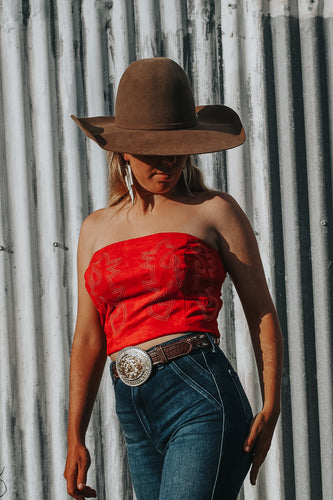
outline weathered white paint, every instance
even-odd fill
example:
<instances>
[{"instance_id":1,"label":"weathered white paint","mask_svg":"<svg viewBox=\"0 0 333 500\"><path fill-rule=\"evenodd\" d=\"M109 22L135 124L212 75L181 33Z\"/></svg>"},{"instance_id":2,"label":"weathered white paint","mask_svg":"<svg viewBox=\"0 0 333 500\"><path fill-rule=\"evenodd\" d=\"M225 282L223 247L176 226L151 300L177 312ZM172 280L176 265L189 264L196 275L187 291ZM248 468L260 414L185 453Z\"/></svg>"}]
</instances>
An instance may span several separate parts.
<instances>
[{"instance_id":1,"label":"weathered white paint","mask_svg":"<svg viewBox=\"0 0 333 500\"><path fill-rule=\"evenodd\" d=\"M9 358L1 359L1 363L8 367L8 373L13 382L6 404L5 422L11 431L8 437L9 441L6 446L12 448L9 457L1 456L1 460L6 469L9 460L12 469L9 473L12 483L8 483L9 491L24 491L24 476L29 474L32 480L25 486L26 495L43 497L42 477L40 471L41 431L37 415L41 409L38 391L39 368L38 361L38 345L35 337L38 332L34 303L35 298L33 270L31 266L33 259L33 243L35 228L31 226L31 194L29 189L31 178L27 154L29 148L27 142L28 124L25 120L24 87L26 83L24 76L21 32L16 21L16 10L14 4L8 3L2 6L1 55L5 70L1 72L3 98L3 111L5 130L5 135L2 139L6 157L8 190L8 212L10 227L6 227L4 248L11 252L7 264L11 269L6 272L11 281L8 291L8 297L11 302L7 328L1 335L9 333L11 348ZM24 451L20 457L19 445Z\"/></svg>"}]
</instances>

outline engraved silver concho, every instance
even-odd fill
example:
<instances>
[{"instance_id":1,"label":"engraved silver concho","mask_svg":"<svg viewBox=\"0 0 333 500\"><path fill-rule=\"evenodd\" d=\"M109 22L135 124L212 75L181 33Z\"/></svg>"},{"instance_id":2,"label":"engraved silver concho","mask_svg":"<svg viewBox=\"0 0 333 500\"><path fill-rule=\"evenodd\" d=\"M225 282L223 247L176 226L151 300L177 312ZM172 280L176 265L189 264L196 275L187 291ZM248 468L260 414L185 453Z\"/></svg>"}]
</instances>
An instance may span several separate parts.
<instances>
[{"instance_id":1,"label":"engraved silver concho","mask_svg":"<svg viewBox=\"0 0 333 500\"><path fill-rule=\"evenodd\" d=\"M152 361L149 355L142 349L135 347L125 347L118 355L116 361L116 365L119 377L127 386L138 386L143 384L149 377L152 371Z\"/></svg>"}]
</instances>

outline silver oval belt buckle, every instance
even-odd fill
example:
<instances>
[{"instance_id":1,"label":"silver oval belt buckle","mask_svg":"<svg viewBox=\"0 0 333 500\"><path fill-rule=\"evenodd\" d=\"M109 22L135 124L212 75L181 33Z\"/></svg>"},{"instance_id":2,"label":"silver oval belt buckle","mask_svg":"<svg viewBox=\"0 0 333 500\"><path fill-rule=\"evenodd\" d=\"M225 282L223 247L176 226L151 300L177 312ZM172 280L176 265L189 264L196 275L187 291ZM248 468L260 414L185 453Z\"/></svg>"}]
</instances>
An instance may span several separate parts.
<instances>
[{"instance_id":1,"label":"silver oval belt buckle","mask_svg":"<svg viewBox=\"0 0 333 500\"><path fill-rule=\"evenodd\" d=\"M125 347L118 355L116 361L116 366L119 377L127 386L138 386L143 384L149 377L152 371L153 364L151 359L147 352L137 347Z\"/></svg>"}]
</instances>

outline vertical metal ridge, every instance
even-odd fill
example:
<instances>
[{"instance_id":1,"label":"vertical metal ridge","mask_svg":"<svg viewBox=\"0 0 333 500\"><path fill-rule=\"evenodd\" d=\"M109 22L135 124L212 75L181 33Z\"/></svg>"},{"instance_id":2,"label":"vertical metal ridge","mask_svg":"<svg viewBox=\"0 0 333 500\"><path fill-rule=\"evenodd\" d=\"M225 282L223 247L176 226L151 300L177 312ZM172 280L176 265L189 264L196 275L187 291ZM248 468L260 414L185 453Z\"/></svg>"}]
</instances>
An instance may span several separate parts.
<instances>
[{"instance_id":1,"label":"vertical metal ridge","mask_svg":"<svg viewBox=\"0 0 333 500\"><path fill-rule=\"evenodd\" d=\"M291 43L289 30L290 26L290 19L284 15L274 19L273 28L273 46L275 83L277 106L277 126L280 170L283 234L283 238L286 257L285 264L287 308L287 328L293 334L288 336L289 360L291 391L292 423L292 437L294 445L295 489L296 498L310 498L310 486L307 479L310 472L309 456L310 452L308 442L309 431L308 424L306 373L303 334L305 327L304 309L305 305L299 290L302 290L302 277L306 263L302 257L300 245L302 231L299 227L299 221L304 208L300 206L299 191L301 172L297 173L298 161L295 143L297 136L302 134L303 130L296 129L303 123L294 123L294 113L302 114L302 110L297 106L302 105L294 94L295 90L292 83L298 77L297 68L291 68L295 61L291 60L290 51ZM297 90L301 89L301 82L297 81ZM285 133L286 128L296 133Z\"/></svg>"},{"instance_id":2,"label":"vertical metal ridge","mask_svg":"<svg viewBox=\"0 0 333 500\"><path fill-rule=\"evenodd\" d=\"M35 274L35 282L41 294L36 297L40 305L40 309L36 313L39 331L38 348L40 359L38 359L39 379L44 382L39 384L41 404L39 425L43 437L42 464L46 454L49 458L50 466L45 468L44 495L56 496L59 486L59 481L51 481L51 470L62 470L65 445L62 436L66 435L66 428L63 416L67 383L64 378L51 376L56 373L66 373L65 365L67 352L65 338L61 333L65 327L62 315L63 303L61 291L62 285L61 261L67 248L61 237L61 219L58 218L60 197L57 179L59 168L57 158L54 153L59 147L57 137L54 133L56 121L54 117L56 88L53 78L53 58L48 57L52 49L49 37L48 24L43 21L50 20L44 2L40 0L32 5L29 26L29 41L32 47L39 47L38 53L33 50L28 52L31 85L33 89L31 96L31 141L33 146L36 182L36 189L38 193L36 209L36 222L38 234L37 258L38 270ZM51 426L52 433L47 432ZM59 297L58 301L53 299Z\"/></svg>"},{"instance_id":3,"label":"vertical metal ridge","mask_svg":"<svg viewBox=\"0 0 333 500\"><path fill-rule=\"evenodd\" d=\"M267 119L266 110L263 104L267 101L264 81L256 77L265 73L265 67L262 13L260 6L253 5L249 13L245 4L223 2L222 11L222 32L224 36L222 46L224 61L224 80L225 102L230 98L244 117L244 125L247 132L247 157L241 156L241 149L227 152L228 190L235 195L252 221L257 238L270 290L274 288L272 233L272 220L270 192L269 146L266 129ZM237 363L238 371L250 397L255 413L261 409L260 390L254 360L251 354L251 344L246 323L239 299L235 297L235 315L237 319L235 324L237 361L247 359L246 363ZM269 490L274 490L277 497L281 494L281 477L278 472L273 473L272 464L281 464L279 445L279 430L277 430L270 452L263 468L256 493L245 481L244 488L244 498L267 497ZM240 100L246 83L246 99ZM229 74L233 71L236 78L231 83ZM234 167L241 171L240 175L233 171Z\"/></svg>"},{"instance_id":4,"label":"vertical metal ridge","mask_svg":"<svg viewBox=\"0 0 333 500\"><path fill-rule=\"evenodd\" d=\"M27 123L24 116L25 104L25 82L23 78L23 50L21 34L16 18L16 10L14 4L4 4L2 10L1 59L5 69L2 73L2 89L6 97L3 102L5 125L6 156L8 187L8 211L12 226L11 231L12 255L10 272L13 286L13 299L14 303L11 334L15 338L12 355L16 358L15 375L17 382L17 392L12 403L13 415L18 420L10 437L9 446L14 446L13 453L17 458L20 474L16 473L17 485L14 490L25 491L28 496L43 496L43 482L40 475L42 446L38 414L38 355L35 342L30 340L26 334L26 326L29 325L29 330L34 335L37 329L34 301L34 291L33 273L30 266L25 264L32 261L33 237L34 230L31 226L33 222L30 217L31 209L30 185L31 181L26 156L28 150L26 128Z\"/></svg>"},{"instance_id":5,"label":"vertical metal ridge","mask_svg":"<svg viewBox=\"0 0 333 500\"><path fill-rule=\"evenodd\" d=\"M329 129L333 124L329 124L327 74L325 61L324 24L323 18L318 16L317 12L307 19L300 19L300 34L304 96L304 109L306 148L309 206L309 234L311 242L311 258L313 293L314 329L314 336L313 343L316 355L316 364L312 363L317 375L318 407L319 416L318 429L320 441L320 451L321 461L319 469L318 458L313 465L312 480L314 485L317 465L317 478L321 470L322 492L328 497L333 496L333 483L331 471L333 470L333 421L330 412L333 407L333 398L332 391L327 391L327 387L332 387L332 369L327 370L333 358L332 345L332 276L330 268L332 264L332 254L329 256L329 245L332 250L332 186L327 185L327 179L332 167L332 160L329 147Z\"/></svg>"},{"instance_id":6,"label":"vertical metal ridge","mask_svg":"<svg viewBox=\"0 0 333 500\"><path fill-rule=\"evenodd\" d=\"M149 57L156 57L161 55L161 40L159 35L161 30L160 23L159 2L154 0L145 0L144 2L140 2L140 0L133 0L134 10L134 20L136 39L136 59L141 59Z\"/></svg>"},{"instance_id":7,"label":"vertical metal ridge","mask_svg":"<svg viewBox=\"0 0 333 500\"><path fill-rule=\"evenodd\" d=\"M161 52L177 62L183 66L184 66L185 58L184 54L187 52L187 40L183 28L187 21L186 10L186 2L181 2L178 0L171 0L167 2L159 0L159 4L161 28L161 38L162 48Z\"/></svg>"},{"instance_id":8,"label":"vertical metal ridge","mask_svg":"<svg viewBox=\"0 0 333 500\"><path fill-rule=\"evenodd\" d=\"M188 35L187 40L188 48L189 65L187 69L192 84L195 102L199 105L203 105L212 104L212 102L220 102L219 90L217 86L218 79L216 70L217 66L217 57L215 41L211 35L216 29L215 6L214 2L206 3L187 0L187 9L186 13L188 28ZM216 154L206 154L198 157L198 162L200 167L205 173L205 181L209 187L213 188L215 183L217 167ZM201 52L202 57L198 58L193 55Z\"/></svg>"}]
</instances>

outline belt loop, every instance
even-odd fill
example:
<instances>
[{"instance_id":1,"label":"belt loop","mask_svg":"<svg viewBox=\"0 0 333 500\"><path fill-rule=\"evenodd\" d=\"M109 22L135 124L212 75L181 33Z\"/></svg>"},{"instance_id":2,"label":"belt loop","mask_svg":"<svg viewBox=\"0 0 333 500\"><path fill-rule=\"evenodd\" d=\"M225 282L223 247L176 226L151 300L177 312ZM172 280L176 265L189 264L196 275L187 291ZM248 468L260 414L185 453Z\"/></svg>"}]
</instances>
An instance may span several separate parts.
<instances>
[{"instance_id":1,"label":"belt loop","mask_svg":"<svg viewBox=\"0 0 333 500\"><path fill-rule=\"evenodd\" d=\"M168 363L168 358L166 356L162 345L158 345L156 348L156 352L159 352L161 355L163 359L163 363L166 364Z\"/></svg>"},{"instance_id":2,"label":"belt loop","mask_svg":"<svg viewBox=\"0 0 333 500\"><path fill-rule=\"evenodd\" d=\"M215 344L211 334L207 332L205 332L205 334L207 338L211 345L211 349L215 354L216 348L216 344Z\"/></svg>"}]
</instances>

